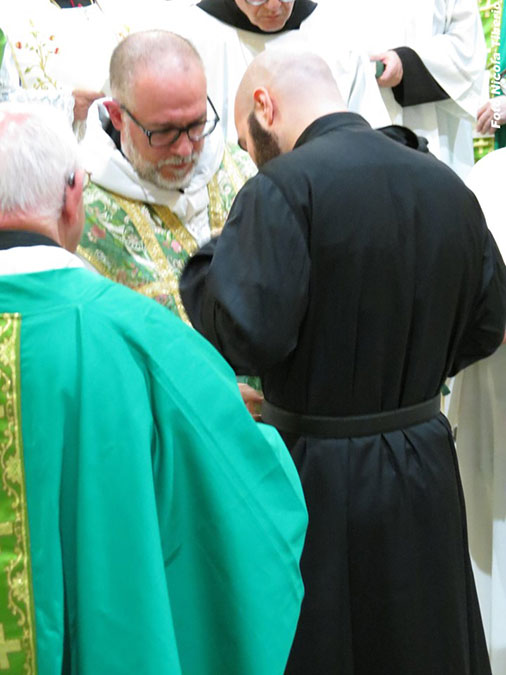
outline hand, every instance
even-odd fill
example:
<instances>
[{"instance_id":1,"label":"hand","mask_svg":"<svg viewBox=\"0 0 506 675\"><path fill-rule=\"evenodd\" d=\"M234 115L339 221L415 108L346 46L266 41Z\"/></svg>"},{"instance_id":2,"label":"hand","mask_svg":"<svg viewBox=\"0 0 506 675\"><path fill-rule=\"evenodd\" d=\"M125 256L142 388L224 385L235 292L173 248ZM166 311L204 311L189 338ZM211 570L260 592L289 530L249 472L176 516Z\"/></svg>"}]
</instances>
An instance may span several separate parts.
<instances>
[{"instance_id":1,"label":"hand","mask_svg":"<svg viewBox=\"0 0 506 675\"><path fill-rule=\"evenodd\" d=\"M261 419L260 407L264 397L262 394L250 386L244 383L238 383L238 386L245 405L255 421L260 421Z\"/></svg>"},{"instance_id":2,"label":"hand","mask_svg":"<svg viewBox=\"0 0 506 675\"><path fill-rule=\"evenodd\" d=\"M502 124L506 123L506 96L499 96L491 99L481 106L478 112L477 116L476 131L481 134L494 133Z\"/></svg>"},{"instance_id":3,"label":"hand","mask_svg":"<svg viewBox=\"0 0 506 675\"><path fill-rule=\"evenodd\" d=\"M84 121L86 120L89 108L94 101L105 96L104 92L97 92L85 90L75 90L72 92L74 99L74 122Z\"/></svg>"},{"instance_id":4,"label":"hand","mask_svg":"<svg viewBox=\"0 0 506 675\"><path fill-rule=\"evenodd\" d=\"M403 75L403 68L401 59L395 51L389 49L389 51L376 55L370 57L371 61L382 61L385 67L385 69L382 74L377 80L379 86L384 87L395 87L402 81Z\"/></svg>"}]
</instances>

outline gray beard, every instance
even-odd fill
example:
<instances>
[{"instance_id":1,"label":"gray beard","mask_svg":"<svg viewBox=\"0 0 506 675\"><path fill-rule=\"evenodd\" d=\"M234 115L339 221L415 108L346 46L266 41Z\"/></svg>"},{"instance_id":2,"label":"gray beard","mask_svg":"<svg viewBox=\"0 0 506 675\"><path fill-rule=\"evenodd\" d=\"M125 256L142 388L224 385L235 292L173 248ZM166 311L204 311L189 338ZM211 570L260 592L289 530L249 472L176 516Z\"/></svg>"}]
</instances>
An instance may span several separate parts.
<instances>
[{"instance_id":1,"label":"gray beard","mask_svg":"<svg viewBox=\"0 0 506 675\"><path fill-rule=\"evenodd\" d=\"M121 146L123 152L141 179L152 183L158 187L164 189L177 190L184 189L189 186L195 172L200 153L194 153L195 162L193 168L189 171L178 177L177 164L173 164L170 160L165 160L155 163L150 162L142 158L136 149L131 139L128 127L125 127L122 131ZM174 178L168 179L161 175L160 170L164 165L170 165L176 175Z\"/></svg>"},{"instance_id":2,"label":"gray beard","mask_svg":"<svg viewBox=\"0 0 506 675\"><path fill-rule=\"evenodd\" d=\"M140 178L150 182L162 189L183 189L189 186L195 172L195 167L179 178L167 179L159 172L159 166L155 165L151 167L143 167L141 170L131 162Z\"/></svg>"}]
</instances>

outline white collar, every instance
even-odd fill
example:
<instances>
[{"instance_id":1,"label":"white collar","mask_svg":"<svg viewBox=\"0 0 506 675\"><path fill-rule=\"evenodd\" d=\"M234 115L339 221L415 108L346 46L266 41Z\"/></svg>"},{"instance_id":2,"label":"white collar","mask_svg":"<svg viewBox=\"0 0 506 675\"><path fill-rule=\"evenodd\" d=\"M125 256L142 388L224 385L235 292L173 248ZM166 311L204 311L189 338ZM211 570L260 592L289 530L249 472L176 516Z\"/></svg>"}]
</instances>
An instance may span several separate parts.
<instances>
[{"instance_id":1,"label":"white collar","mask_svg":"<svg viewBox=\"0 0 506 675\"><path fill-rule=\"evenodd\" d=\"M91 178L93 182L106 189L131 199L154 204L164 205L174 210L180 218L186 216L188 209L195 211L201 210L203 198L207 206L207 185L219 168L223 157L224 149L224 140L222 131L219 125L211 135L206 138L203 150L190 184L184 191L161 188L150 182L140 178L130 163L116 147L113 141L103 129L98 114L100 101L96 101L90 109L88 116L87 131L81 145L86 169L91 172Z\"/></svg>"},{"instance_id":2,"label":"white collar","mask_svg":"<svg viewBox=\"0 0 506 675\"><path fill-rule=\"evenodd\" d=\"M36 245L34 246L21 246L0 250L0 269L2 275L21 274L26 274L47 271L56 269L75 268L86 268L84 264L77 256L58 246L44 245Z\"/></svg>"}]
</instances>

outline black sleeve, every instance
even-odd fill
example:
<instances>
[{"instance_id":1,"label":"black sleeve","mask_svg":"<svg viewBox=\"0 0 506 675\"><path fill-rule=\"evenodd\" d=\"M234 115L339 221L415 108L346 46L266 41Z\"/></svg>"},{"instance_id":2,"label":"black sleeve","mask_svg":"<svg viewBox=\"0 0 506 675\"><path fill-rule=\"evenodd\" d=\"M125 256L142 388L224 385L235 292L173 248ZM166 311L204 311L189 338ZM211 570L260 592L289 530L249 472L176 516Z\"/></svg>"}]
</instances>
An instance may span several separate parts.
<instances>
[{"instance_id":1,"label":"black sleeve","mask_svg":"<svg viewBox=\"0 0 506 675\"><path fill-rule=\"evenodd\" d=\"M481 293L471 319L460 342L450 373L450 377L479 359L487 357L495 351L503 340L506 328L506 269L500 253L492 234L488 231L483 257L483 267Z\"/></svg>"},{"instance_id":2,"label":"black sleeve","mask_svg":"<svg viewBox=\"0 0 506 675\"><path fill-rule=\"evenodd\" d=\"M394 49L402 61L403 71L403 78L399 85L392 88L393 94L396 101L403 107L445 100L451 98L438 83L425 66L422 60L414 50L408 47L400 47Z\"/></svg>"},{"instance_id":3,"label":"black sleeve","mask_svg":"<svg viewBox=\"0 0 506 675\"><path fill-rule=\"evenodd\" d=\"M389 125L387 126L378 128L377 131L379 131L393 140L413 149L426 153L429 153L428 142L426 138L415 134L411 129L400 125Z\"/></svg>"},{"instance_id":4,"label":"black sleeve","mask_svg":"<svg viewBox=\"0 0 506 675\"><path fill-rule=\"evenodd\" d=\"M222 354L239 374L259 375L288 355L296 347L299 327L307 307L310 264L305 235L298 220L277 186L266 176L258 174L245 185L237 196L221 236L202 248L187 264L180 281L181 297L192 323Z\"/></svg>"}]
</instances>

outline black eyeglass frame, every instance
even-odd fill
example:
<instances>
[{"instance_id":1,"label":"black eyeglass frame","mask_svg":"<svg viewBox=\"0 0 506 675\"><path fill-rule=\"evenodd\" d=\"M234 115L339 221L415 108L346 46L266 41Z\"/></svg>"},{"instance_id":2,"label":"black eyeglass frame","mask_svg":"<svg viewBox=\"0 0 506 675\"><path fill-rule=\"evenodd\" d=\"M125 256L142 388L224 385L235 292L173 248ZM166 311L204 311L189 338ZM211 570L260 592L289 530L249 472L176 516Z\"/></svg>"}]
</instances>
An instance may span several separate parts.
<instances>
[{"instance_id":1,"label":"black eyeglass frame","mask_svg":"<svg viewBox=\"0 0 506 675\"><path fill-rule=\"evenodd\" d=\"M219 115L209 96L206 96L207 100L215 116L215 120L208 120L197 122L193 122L185 127L169 126L164 129L150 130L146 129L123 104L118 102L119 106L143 132L147 136L150 147L168 147L176 143L182 133L186 133L190 141L197 142L210 135L215 129L220 119ZM172 132L177 132L176 136L170 142L159 145L153 145L151 139L154 134ZM215 123L206 133L197 135L196 137L192 137L191 130L196 127L210 123Z\"/></svg>"}]
</instances>

